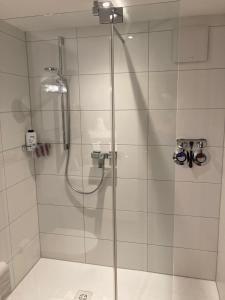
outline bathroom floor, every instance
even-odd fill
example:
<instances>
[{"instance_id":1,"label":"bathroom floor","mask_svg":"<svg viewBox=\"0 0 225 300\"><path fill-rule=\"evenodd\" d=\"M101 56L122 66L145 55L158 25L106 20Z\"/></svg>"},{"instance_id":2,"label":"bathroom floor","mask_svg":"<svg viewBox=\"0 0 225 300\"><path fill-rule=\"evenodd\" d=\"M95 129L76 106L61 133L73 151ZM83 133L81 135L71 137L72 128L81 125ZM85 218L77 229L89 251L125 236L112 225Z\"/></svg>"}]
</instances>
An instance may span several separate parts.
<instances>
[{"instance_id":1,"label":"bathroom floor","mask_svg":"<svg viewBox=\"0 0 225 300\"><path fill-rule=\"evenodd\" d=\"M7 300L84 300L113 300L113 270L109 267L105 267L48 259L41 259L34 267ZM179 277L174 277L167 275L120 269L118 270L119 300L219 300L218 294L215 282ZM81 291L91 292L85 297L79 296L79 292L85 294Z\"/></svg>"}]
</instances>

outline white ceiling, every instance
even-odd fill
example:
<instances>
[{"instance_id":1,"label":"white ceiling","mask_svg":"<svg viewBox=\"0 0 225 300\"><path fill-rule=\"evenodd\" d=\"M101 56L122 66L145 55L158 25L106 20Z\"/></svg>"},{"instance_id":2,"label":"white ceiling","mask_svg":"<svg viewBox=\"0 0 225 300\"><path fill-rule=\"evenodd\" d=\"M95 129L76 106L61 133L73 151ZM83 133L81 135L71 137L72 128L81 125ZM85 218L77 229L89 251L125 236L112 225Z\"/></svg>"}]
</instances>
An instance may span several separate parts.
<instances>
[{"instance_id":1,"label":"white ceiling","mask_svg":"<svg viewBox=\"0 0 225 300\"><path fill-rule=\"evenodd\" d=\"M16 18L19 17L40 15L52 13L75 11L86 10L91 10L93 0L0 0L0 19ZM187 16L193 15L197 15L220 14L225 13L225 0L181 0L181 14ZM173 0L113 0L114 5L119 6L119 5L126 6L143 4L154 3L166 2L170 1L173 2Z\"/></svg>"}]
</instances>

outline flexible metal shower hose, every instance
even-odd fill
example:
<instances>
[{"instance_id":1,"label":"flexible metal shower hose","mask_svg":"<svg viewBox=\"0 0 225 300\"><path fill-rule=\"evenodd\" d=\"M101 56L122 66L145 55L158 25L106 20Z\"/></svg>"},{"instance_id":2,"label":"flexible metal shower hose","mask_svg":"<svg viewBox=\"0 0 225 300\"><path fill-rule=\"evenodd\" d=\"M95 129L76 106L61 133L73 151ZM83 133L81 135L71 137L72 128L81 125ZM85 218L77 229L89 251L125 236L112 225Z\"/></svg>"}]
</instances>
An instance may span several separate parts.
<instances>
[{"instance_id":1,"label":"flexible metal shower hose","mask_svg":"<svg viewBox=\"0 0 225 300\"><path fill-rule=\"evenodd\" d=\"M69 146L67 150L67 154L66 169L65 173L66 177L66 180L70 188L74 191L80 194L85 195L89 195L95 193L101 186L103 182L105 173L105 168L103 164L102 170L102 173L100 181L96 188L93 190L88 192L82 191L77 188L73 186L70 180L68 172L69 167L69 163L71 154L71 148L69 143L68 147Z\"/></svg>"},{"instance_id":2,"label":"flexible metal shower hose","mask_svg":"<svg viewBox=\"0 0 225 300\"><path fill-rule=\"evenodd\" d=\"M70 188L77 193L84 195L89 195L95 193L101 186L104 180L105 172L105 167L103 162L101 178L99 183L96 188L91 191L87 192L77 189L79 188L74 187L70 180L69 175L69 165L71 154L71 130L70 113L69 96L67 92L67 136L68 140L66 144L67 157L66 160L66 166L65 173L66 181ZM64 136L66 135L64 131ZM64 130L65 132L65 128L64 126Z\"/></svg>"}]
</instances>

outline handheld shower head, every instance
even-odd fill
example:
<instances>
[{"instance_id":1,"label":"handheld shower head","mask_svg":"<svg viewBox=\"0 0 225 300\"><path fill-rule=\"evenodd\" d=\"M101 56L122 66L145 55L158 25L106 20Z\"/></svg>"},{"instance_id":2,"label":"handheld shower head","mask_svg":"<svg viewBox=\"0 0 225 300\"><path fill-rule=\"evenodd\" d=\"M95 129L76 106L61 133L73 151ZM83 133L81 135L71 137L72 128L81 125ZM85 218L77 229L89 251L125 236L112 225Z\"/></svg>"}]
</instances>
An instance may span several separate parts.
<instances>
[{"instance_id":1,"label":"handheld shower head","mask_svg":"<svg viewBox=\"0 0 225 300\"><path fill-rule=\"evenodd\" d=\"M67 88L67 83L65 79L63 78L61 74L59 74L58 69L55 67L47 67L43 69L48 73L47 76L42 79L41 83L42 91L48 93L54 93L63 94L67 93L68 89Z\"/></svg>"}]
</instances>

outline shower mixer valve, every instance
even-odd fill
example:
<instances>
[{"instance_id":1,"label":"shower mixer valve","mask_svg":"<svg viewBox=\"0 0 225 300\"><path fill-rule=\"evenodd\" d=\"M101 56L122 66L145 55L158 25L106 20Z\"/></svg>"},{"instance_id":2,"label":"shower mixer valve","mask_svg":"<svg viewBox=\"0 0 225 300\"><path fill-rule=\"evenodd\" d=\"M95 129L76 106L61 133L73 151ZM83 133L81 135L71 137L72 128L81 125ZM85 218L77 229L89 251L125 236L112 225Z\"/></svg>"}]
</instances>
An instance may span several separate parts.
<instances>
[{"instance_id":1,"label":"shower mixer valve","mask_svg":"<svg viewBox=\"0 0 225 300\"><path fill-rule=\"evenodd\" d=\"M112 158L112 152L105 152L97 151L93 151L91 154L91 158L94 159L98 160L98 166L99 168L103 168L105 163L105 159L107 159L111 160ZM115 155L117 159L117 152L115 152Z\"/></svg>"},{"instance_id":2,"label":"shower mixer valve","mask_svg":"<svg viewBox=\"0 0 225 300\"><path fill-rule=\"evenodd\" d=\"M176 164L180 165L184 165L186 164L191 168L193 167L193 163L197 165L197 166L201 166L207 162L207 157L205 153L204 152L204 148L208 147L207 146L207 140L205 139L177 139L177 148L173 155L173 159Z\"/></svg>"}]
</instances>

